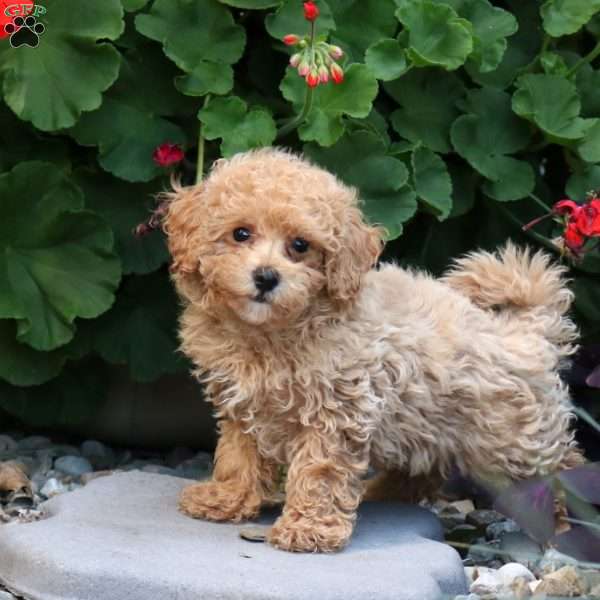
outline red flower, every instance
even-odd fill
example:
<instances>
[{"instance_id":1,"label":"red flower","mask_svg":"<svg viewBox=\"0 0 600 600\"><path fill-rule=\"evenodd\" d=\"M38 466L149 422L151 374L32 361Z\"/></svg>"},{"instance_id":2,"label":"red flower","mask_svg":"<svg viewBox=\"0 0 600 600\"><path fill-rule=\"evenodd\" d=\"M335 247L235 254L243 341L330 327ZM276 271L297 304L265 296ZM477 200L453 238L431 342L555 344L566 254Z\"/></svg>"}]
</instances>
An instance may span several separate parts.
<instances>
[{"instance_id":1,"label":"red flower","mask_svg":"<svg viewBox=\"0 0 600 600\"><path fill-rule=\"evenodd\" d=\"M342 83L344 79L344 72L342 68L336 63L332 63L330 66L330 71L333 81L338 84Z\"/></svg>"},{"instance_id":2,"label":"red flower","mask_svg":"<svg viewBox=\"0 0 600 600\"><path fill-rule=\"evenodd\" d=\"M329 72L326 66L325 65L321 65L318 70L319 78L320 83L326 84L329 80Z\"/></svg>"},{"instance_id":3,"label":"red flower","mask_svg":"<svg viewBox=\"0 0 600 600\"><path fill-rule=\"evenodd\" d=\"M555 203L553 207L553 212L563 215L572 215L577 214L581 207L573 201L569 199L564 199Z\"/></svg>"},{"instance_id":4,"label":"red flower","mask_svg":"<svg viewBox=\"0 0 600 600\"><path fill-rule=\"evenodd\" d=\"M319 9L312 0L304 2L303 7L304 5L304 15L305 19L312 22L316 20L320 13Z\"/></svg>"},{"instance_id":5,"label":"red flower","mask_svg":"<svg viewBox=\"0 0 600 600\"><path fill-rule=\"evenodd\" d=\"M301 38L297 35L293 34L289 34L285 36L284 35L283 40L284 44L288 46L294 46L299 43L300 39Z\"/></svg>"},{"instance_id":6,"label":"red flower","mask_svg":"<svg viewBox=\"0 0 600 600\"><path fill-rule=\"evenodd\" d=\"M571 250L576 253L582 248L585 242L585 238L581 233L575 223L569 223L565 230L563 234L566 246Z\"/></svg>"},{"instance_id":7,"label":"red flower","mask_svg":"<svg viewBox=\"0 0 600 600\"><path fill-rule=\"evenodd\" d=\"M185 155L183 150L179 144L164 143L156 148L153 154L153 160L158 166L167 167L178 163L182 161Z\"/></svg>"},{"instance_id":8,"label":"red flower","mask_svg":"<svg viewBox=\"0 0 600 600\"><path fill-rule=\"evenodd\" d=\"M308 71L310 72L306 75L306 81L308 86L312 88L316 87L319 83L320 79L319 75L317 71L313 69L313 70Z\"/></svg>"},{"instance_id":9,"label":"red flower","mask_svg":"<svg viewBox=\"0 0 600 600\"><path fill-rule=\"evenodd\" d=\"M576 215L574 215L577 228L582 235L590 237L595 236L600 236L600 199L592 199L591 201L580 207L580 209Z\"/></svg>"}]
</instances>

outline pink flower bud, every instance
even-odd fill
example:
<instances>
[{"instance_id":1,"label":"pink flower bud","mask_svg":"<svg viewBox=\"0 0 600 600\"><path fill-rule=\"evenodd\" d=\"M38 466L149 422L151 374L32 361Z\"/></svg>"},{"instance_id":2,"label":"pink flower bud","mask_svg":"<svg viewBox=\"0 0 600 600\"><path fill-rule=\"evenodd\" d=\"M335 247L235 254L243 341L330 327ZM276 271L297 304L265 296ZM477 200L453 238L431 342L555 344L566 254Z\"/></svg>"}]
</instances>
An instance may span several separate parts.
<instances>
[{"instance_id":1,"label":"pink flower bud","mask_svg":"<svg viewBox=\"0 0 600 600\"><path fill-rule=\"evenodd\" d=\"M293 34L289 34L285 36L284 35L283 40L284 44L288 46L293 46L297 45L300 41L300 37L297 35Z\"/></svg>"},{"instance_id":2,"label":"pink flower bud","mask_svg":"<svg viewBox=\"0 0 600 600\"><path fill-rule=\"evenodd\" d=\"M312 88L318 86L320 80L319 75L316 69L311 69L309 73L306 76L306 81L308 86Z\"/></svg>"},{"instance_id":3,"label":"pink flower bud","mask_svg":"<svg viewBox=\"0 0 600 600\"><path fill-rule=\"evenodd\" d=\"M183 160L185 153L179 144L163 143L154 150L153 157L154 162L159 166L166 167L179 163Z\"/></svg>"},{"instance_id":4,"label":"pink flower bud","mask_svg":"<svg viewBox=\"0 0 600 600\"><path fill-rule=\"evenodd\" d=\"M302 56L300 53L295 53L297 54L292 55L290 59L289 63L292 67L297 68L301 62Z\"/></svg>"},{"instance_id":5,"label":"pink flower bud","mask_svg":"<svg viewBox=\"0 0 600 600\"><path fill-rule=\"evenodd\" d=\"M319 80L320 83L327 83L329 80L329 72L326 66L322 65L321 65L318 70Z\"/></svg>"},{"instance_id":6,"label":"pink flower bud","mask_svg":"<svg viewBox=\"0 0 600 600\"><path fill-rule=\"evenodd\" d=\"M343 57L344 53L342 49L338 46L333 45L329 45L328 51L330 56L335 59L338 60Z\"/></svg>"},{"instance_id":7,"label":"pink flower bud","mask_svg":"<svg viewBox=\"0 0 600 600\"><path fill-rule=\"evenodd\" d=\"M310 68L310 66L308 62L304 59L299 63L298 68L298 72L300 76L305 77L309 74Z\"/></svg>"},{"instance_id":8,"label":"pink flower bud","mask_svg":"<svg viewBox=\"0 0 600 600\"><path fill-rule=\"evenodd\" d=\"M336 63L332 63L330 66L330 70L331 76L335 84L339 84L343 82L344 78L344 72L342 68Z\"/></svg>"}]
</instances>

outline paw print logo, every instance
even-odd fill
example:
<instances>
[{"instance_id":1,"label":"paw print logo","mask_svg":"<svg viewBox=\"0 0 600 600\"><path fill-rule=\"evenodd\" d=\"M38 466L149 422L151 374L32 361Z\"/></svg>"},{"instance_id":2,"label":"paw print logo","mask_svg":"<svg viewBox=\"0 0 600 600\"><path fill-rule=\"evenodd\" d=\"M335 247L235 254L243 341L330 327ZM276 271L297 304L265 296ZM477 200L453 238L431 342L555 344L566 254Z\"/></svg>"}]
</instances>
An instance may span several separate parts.
<instances>
[{"instance_id":1,"label":"paw print logo","mask_svg":"<svg viewBox=\"0 0 600 600\"><path fill-rule=\"evenodd\" d=\"M10 23L5 24L4 29L5 33L10 35L10 43L13 48L17 48L25 45L35 49L39 43L39 37L45 32L45 27L42 23L37 21L36 17L30 15L25 18L21 16L14 17Z\"/></svg>"}]
</instances>

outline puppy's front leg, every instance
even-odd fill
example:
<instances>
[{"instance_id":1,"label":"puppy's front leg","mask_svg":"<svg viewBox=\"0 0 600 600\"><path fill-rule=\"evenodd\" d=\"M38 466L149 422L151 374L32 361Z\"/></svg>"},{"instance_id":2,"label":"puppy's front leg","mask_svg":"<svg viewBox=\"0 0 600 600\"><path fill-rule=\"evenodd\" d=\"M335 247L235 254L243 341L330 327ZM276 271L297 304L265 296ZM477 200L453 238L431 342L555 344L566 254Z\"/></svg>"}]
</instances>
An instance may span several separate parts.
<instances>
[{"instance_id":1,"label":"puppy's front leg","mask_svg":"<svg viewBox=\"0 0 600 600\"><path fill-rule=\"evenodd\" d=\"M349 444L343 433L336 432L329 438L322 433L312 429L301 436L288 471L286 487L286 502L282 516L275 522L267 538L272 545L285 550L299 552L334 552L345 546L351 535L362 491L361 476L368 470L367 445Z\"/></svg>"},{"instance_id":2,"label":"puppy's front leg","mask_svg":"<svg viewBox=\"0 0 600 600\"><path fill-rule=\"evenodd\" d=\"M262 459L258 453L255 441L251 435L244 433L238 423L226 421L221 423L221 433L215 455L215 466L212 480L191 485L184 489L180 498L180 509L189 516L216 521L232 521L237 522L257 516L260 506L275 478L275 467Z\"/></svg>"}]
</instances>

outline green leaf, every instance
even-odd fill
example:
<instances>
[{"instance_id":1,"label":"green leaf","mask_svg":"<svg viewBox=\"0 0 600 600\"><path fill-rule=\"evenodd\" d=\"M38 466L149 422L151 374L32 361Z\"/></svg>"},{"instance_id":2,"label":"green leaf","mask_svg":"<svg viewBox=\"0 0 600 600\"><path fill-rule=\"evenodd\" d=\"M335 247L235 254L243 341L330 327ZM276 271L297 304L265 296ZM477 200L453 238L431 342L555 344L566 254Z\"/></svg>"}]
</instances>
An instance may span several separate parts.
<instances>
[{"instance_id":1,"label":"green leaf","mask_svg":"<svg viewBox=\"0 0 600 600\"><path fill-rule=\"evenodd\" d=\"M49 428L81 425L94 419L96 412L105 399L108 387L108 379L102 364L96 362L66 369L59 377L43 385L26 388L17 388L0 382L0 407L30 426Z\"/></svg>"},{"instance_id":2,"label":"green leaf","mask_svg":"<svg viewBox=\"0 0 600 600\"><path fill-rule=\"evenodd\" d=\"M115 248L121 259L123 274L133 273L144 274L152 272L167 262L169 257L164 238L160 231L156 231L142 237L135 237L134 230L137 225L147 221L156 204L153 196L161 189L155 184L127 184L104 173L100 173L85 169L80 169L74 174L74 179L84 192L86 207L101 215L111 225L115 238Z\"/></svg>"},{"instance_id":3,"label":"green leaf","mask_svg":"<svg viewBox=\"0 0 600 600\"><path fill-rule=\"evenodd\" d=\"M148 181L164 173L164 169L155 164L152 159L153 150L162 143L185 143L185 135L182 129L164 117L172 115L174 111L185 106L181 103L192 101L179 95L172 84L174 66L156 49L146 48L141 53L131 52L124 58L118 82L107 93L103 104L99 110L84 115L70 133L81 145L98 146L100 165L106 170L127 181Z\"/></svg>"},{"instance_id":4,"label":"green leaf","mask_svg":"<svg viewBox=\"0 0 600 600\"><path fill-rule=\"evenodd\" d=\"M557 141L581 139L595 123L596 119L583 119L579 116L581 105L575 85L567 79L556 75L538 74L528 74L520 77L516 82L517 90L513 96L512 105L514 112L536 124L543 131Z\"/></svg>"},{"instance_id":5,"label":"green leaf","mask_svg":"<svg viewBox=\"0 0 600 600\"><path fill-rule=\"evenodd\" d=\"M134 12L139 10L145 7L149 0L121 0L124 10L128 12Z\"/></svg>"},{"instance_id":6,"label":"green leaf","mask_svg":"<svg viewBox=\"0 0 600 600\"><path fill-rule=\"evenodd\" d=\"M244 9L248 9L259 10L274 7L280 5L282 0L218 0L222 3L233 7Z\"/></svg>"},{"instance_id":7,"label":"green leaf","mask_svg":"<svg viewBox=\"0 0 600 600\"><path fill-rule=\"evenodd\" d=\"M545 73L562 76L566 76L568 71L568 67L563 57L557 53L551 52L543 52L540 57L540 64Z\"/></svg>"},{"instance_id":8,"label":"green leaf","mask_svg":"<svg viewBox=\"0 0 600 600\"><path fill-rule=\"evenodd\" d=\"M385 84L385 89L400 106L391 116L392 125L399 134L410 141L422 144L433 151L446 153L450 151L449 134L451 124L459 114L455 103L464 93L464 86L455 75L441 71L429 70L413 70L394 82Z\"/></svg>"},{"instance_id":9,"label":"green leaf","mask_svg":"<svg viewBox=\"0 0 600 600\"><path fill-rule=\"evenodd\" d=\"M76 317L91 318L97 316L109 308L114 299L114 292L120 278L119 261L112 251L113 237L109 227L94 213L83 210L83 196L79 188L51 163L27 162L0 176L0 194L3 218L0 222L0 319L17 319L17 339L39 350L49 350L65 344L72 338L75 330L73 322Z\"/></svg>"},{"instance_id":10,"label":"green leaf","mask_svg":"<svg viewBox=\"0 0 600 600\"><path fill-rule=\"evenodd\" d=\"M485 89L470 91L466 104L467 114L458 118L452 126L451 137L454 148L475 169L490 181L484 184L484 191L493 198L500 201L516 200L532 193L535 182L533 170L529 164L507 156L526 147L530 138L530 133L526 124L518 119L511 111L510 96L501 90Z\"/></svg>"},{"instance_id":11,"label":"green leaf","mask_svg":"<svg viewBox=\"0 0 600 600\"><path fill-rule=\"evenodd\" d=\"M218 97L211 100L208 105L201 109L198 114L198 118L204 124L203 133L206 139L212 140L222 137L221 152L224 157L253 148L270 145L274 141L277 132L274 120L269 112L264 108L260 107L248 109L247 104L240 98L236 96Z\"/></svg>"},{"instance_id":12,"label":"green leaf","mask_svg":"<svg viewBox=\"0 0 600 600\"><path fill-rule=\"evenodd\" d=\"M229 93L233 87L233 68L229 65L219 64L205 61L200 63L195 70L186 75L179 76L175 78L175 86L181 93L190 96L203 96L210 93L212 94L223 95Z\"/></svg>"},{"instance_id":13,"label":"green leaf","mask_svg":"<svg viewBox=\"0 0 600 600\"><path fill-rule=\"evenodd\" d=\"M336 26L332 36L332 41L342 47L347 52L350 62L362 62L368 47L385 38L390 38L394 36L398 27L395 17L395 5L393 0L328 0L332 11Z\"/></svg>"},{"instance_id":14,"label":"green leaf","mask_svg":"<svg viewBox=\"0 0 600 600\"><path fill-rule=\"evenodd\" d=\"M583 202L588 192L600 189L600 166L596 165L590 165L581 172L573 174L567 182L565 191L568 197L579 202Z\"/></svg>"},{"instance_id":15,"label":"green leaf","mask_svg":"<svg viewBox=\"0 0 600 600\"><path fill-rule=\"evenodd\" d=\"M340 85L329 84L319 86L315 89L313 99L313 107L304 124L300 126L298 131L300 139L306 141L315 141L323 146L331 146L343 135L345 127L342 116L346 115L357 118L366 118L371 111L373 101L378 93L378 83L366 65L354 64L346 70L344 82ZM288 68L280 86L284 98L293 103L296 111L301 112L306 92L306 84L303 79L299 77L295 70Z\"/></svg>"},{"instance_id":16,"label":"green leaf","mask_svg":"<svg viewBox=\"0 0 600 600\"><path fill-rule=\"evenodd\" d=\"M576 82L581 101L581 115L585 117L593 117L600 114L600 71L592 69L589 65L583 65L577 72Z\"/></svg>"},{"instance_id":17,"label":"green leaf","mask_svg":"<svg viewBox=\"0 0 600 600\"><path fill-rule=\"evenodd\" d=\"M0 361L0 379L14 385L23 386L36 385L46 382L59 374L68 357L64 347L48 352L40 352L25 344L19 343L16 339L16 323L10 320L0 319Z\"/></svg>"},{"instance_id":18,"label":"green leaf","mask_svg":"<svg viewBox=\"0 0 600 600\"><path fill-rule=\"evenodd\" d=\"M454 70L462 66L473 49L472 25L467 20L460 18L452 8L445 4L437 4L431 0L423 0L419 2L409 2L397 10L396 15L408 32L408 56L416 66L439 66L447 70Z\"/></svg>"},{"instance_id":19,"label":"green leaf","mask_svg":"<svg viewBox=\"0 0 600 600\"><path fill-rule=\"evenodd\" d=\"M577 148L578 154L583 160L589 163L593 163L600 162L600 120L597 120L596 124L588 130L584 138L578 143Z\"/></svg>"},{"instance_id":20,"label":"green leaf","mask_svg":"<svg viewBox=\"0 0 600 600\"><path fill-rule=\"evenodd\" d=\"M140 33L163 44L164 52L180 68L188 73L195 72L205 62L230 65L237 62L243 54L246 38L244 29L235 23L230 11L216 0L156 0L148 14L141 14L136 17L136 28Z\"/></svg>"},{"instance_id":21,"label":"green leaf","mask_svg":"<svg viewBox=\"0 0 600 600\"><path fill-rule=\"evenodd\" d=\"M133 380L145 382L152 381L161 375L182 370L186 364L182 356L178 353L177 328L177 299L165 273L159 272L151 275L130 277L124 280L113 308L93 323L92 337L93 346L106 361L113 364L127 364Z\"/></svg>"},{"instance_id":22,"label":"green leaf","mask_svg":"<svg viewBox=\"0 0 600 600\"><path fill-rule=\"evenodd\" d=\"M371 222L381 224L386 227L390 239L397 237L402 233L402 224L413 216L417 208L415 193L407 184L408 178L408 171L402 161L387 155L385 146L377 135L366 131L357 131L346 135L332 148L320 148L314 144L304 145L304 151L308 157L335 173L347 184L358 188L363 204L363 211Z\"/></svg>"},{"instance_id":23,"label":"green leaf","mask_svg":"<svg viewBox=\"0 0 600 600\"><path fill-rule=\"evenodd\" d=\"M441 221L448 217L452 208L452 182L445 163L437 154L426 148L420 147L413 151L411 158L415 188L417 195L437 217Z\"/></svg>"},{"instance_id":24,"label":"green leaf","mask_svg":"<svg viewBox=\"0 0 600 600\"><path fill-rule=\"evenodd\" d=\"M397 39L384 39L377 42L368 48L366 52L365 59L366 64L377 78L386 81L390 81L402 76L407 69L407 64L405 51Z\"/></svg>"},{"instance_id":25,"label":"green leaf","mask_svg":"<svg viewBox=\"0 0 600 600\"><path fill-rule=\"evenodd\" d=\"M553 37L559 37L575 33L585 24L591 19L594 14L600 11L600 0L549 0L542 5L540 10L543 20L543 26L545 31Z\"/></svg>"},{"instance_id":26,"label":"green leaf","mask_svg":"<svg viewBox=\"0 0 600 600\"><path fill-rule=\"evenodd\" d=\"M273 13L268 14L265 19L265 26L268 33L273 37L281 41L285 35L290 34L304 35L309 33L309 26L304 16L302 1L294 0L284 0L278 10ZM325 0L319 0L318 6L320 13L318 20L318 33L324 35L336 27L329 5Z\"/></svg>"},{"instance_id":27,"label":"green leaf","mask_svg":"<svg viewBox=\"0 0 600 600\"><path fill-rule=\"evenodd\" d=\"M116 40L123 31L123 10L120 0L105 0L91 3L68 0L48 0L44 3L48 11L48 24L37 48L13 48L7 43L0 44L0 76L4 98L9 107L22 119L31 122L40 130L51 131L73 126L83 111L90 111L99 107L102 101L102 93L116 80L119 70L119 52L110 44L100 40Z\"/></svg>"}]
</instances>

